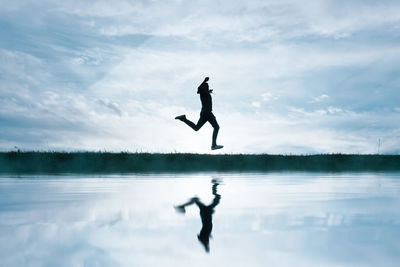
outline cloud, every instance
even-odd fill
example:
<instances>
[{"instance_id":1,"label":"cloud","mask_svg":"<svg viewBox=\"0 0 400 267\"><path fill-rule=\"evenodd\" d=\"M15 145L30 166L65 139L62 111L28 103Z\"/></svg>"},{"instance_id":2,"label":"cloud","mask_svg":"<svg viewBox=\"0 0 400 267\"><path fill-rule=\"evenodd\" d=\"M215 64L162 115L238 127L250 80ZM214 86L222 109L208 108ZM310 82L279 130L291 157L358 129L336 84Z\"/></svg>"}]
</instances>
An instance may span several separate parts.
<instances>
[{"instance_id":1,"label":"cloud","mask_svg":"<svg viewBox=\"0 0 400 267\"><path fill-rule=\"evenodd\" d=\"M329 98L329 96L325 94L322 94L322 95L315 97L312 98L314 99L308 102L310 103L320 102L322 101L328 98Z\"/></svg>"},{"instance_id":2,"label":"cloud","mask_svg":"<svg viewBox=\"0 0 400 267\"><path fill-rule=\"evenodd\" d=\"M36 3L29 1L19 1L18 4L8 5L4 12L15 13L30 9L39 9L42 16L36 16L36 20L45 19L43 15L54 13L72 17L83 22L89 27L104 35L119 36L131 34L144 34L158 36L181 36L193 40L200 41L205 45L215 45L219 43L223 46L241 43L267 43L295 38L316 36L338 38L347 38L355 33L372 29L377 31L381 28L393 27L400 19L399 13L400 5L395 1L350 1L312 0L305 6L303 2L298 0L250 1L194 1L190 3L179 1L119 1L111 3L103 0L95 1L69 1L65 2L51 1L43 1Z\"/></svg>"},{"instance_id":3,"label":"cloud","mask_svg":"<svg viewBox=\"0 0 400 267\"><path fill-rule=\"evenodd\" d=\"M354 143L358 151L373 151L376 136L385 136L395 152L398 146L396 132L399 126L394 118L398 115L399 59L397 28L399 5L393 1L374 2L310 1L306 6L302 1L287 0L283 1L200 1L192 3L177 1L119 1L111 3L106 1L39 2L25 1L10 4L1 11L3 18L0 23L4 29L0 43L1 72L0 101L4 108L0 113L0 119L3 133L0 137L0 148L6 149L14 146L39 149L47 146L66 149L89 149L169 151L209 152L210 130L208 126L196 133L173 120L176 115L185 113L193 120L197 120L200 106L196 88L205 76L211 76L210 85L214 90L214 111L221 126L220 137L229 152L272 152L302 151L307 152L352 151ZM318 143L308 141L323 134L328 137ZM300 133L295 137L286 134L294 131ZM335 139L339 131L341 140ZM25 138L22 129L27 133Z\"/></svg>"},{"instance_id":4,"label":"cloud","mask_svg":"<svg viewBox=\"0 0 400 267\"><path fill-rule=\"evenodd\" d=\"M394 1L379 1L381 2L315 0L311 1L305 6L303 2L298 0L274 1L249 1L245 3L238 1L194 1L189 4L181 1L137 1L133 2L119 1L112 4L106 1L79 1L58 3L55 8L62 12L84 18L88 17L98 21L95 27L99 29L100 33L108 35L143 34L162 36L181 36L211 44L215 44L220 40L235 42L264 42L270 40L315 36L338 38L346 38L357 32L396 24L400 19L399 13L400 5Z\"/></svg>"},{"instance_id":5,"label":"cloud","mask_svg":"<svg viewBox=\"0 0 400 267\"><path fill-rule=\"evenodd\" d=\"M122 111L119 109L119 105L116 103L109 101L111 100L105 99L97 99L96 102L97 103L102 106L106 107L107 108L115 113L120 116L122 115Z\"/></svg>"},{"instance_id":6,"label":"cloud","mask_svg":"<svg viewBox=\"0 0 400 267\"><path fill-rule=\"evenodd\" d=\"M327 109L330 114L332 114L339 113L343 111L342 109L337 107L329 106L328 109Z\"/></svg>"}]
</instances>

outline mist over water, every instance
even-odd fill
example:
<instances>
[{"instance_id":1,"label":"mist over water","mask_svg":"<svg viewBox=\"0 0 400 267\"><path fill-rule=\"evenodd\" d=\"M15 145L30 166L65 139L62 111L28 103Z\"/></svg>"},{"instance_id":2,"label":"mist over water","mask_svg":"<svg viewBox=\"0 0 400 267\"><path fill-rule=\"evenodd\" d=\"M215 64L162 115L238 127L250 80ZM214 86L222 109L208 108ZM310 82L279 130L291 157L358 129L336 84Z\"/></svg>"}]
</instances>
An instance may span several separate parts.
<instances>
[{"instance_id":1,"label":"mist over water","mask_svg":"<svg viewBox=\"0 0 400 267\"><path fill-rule=\"evenodd\" d=\"M324 173L275 173L263 174L222 174L137 175L77 176L0 176L0 266L330 266L396 266L400 260L400 173L388 173L328 174ZM174 207L195 198L207 205L211 204L216 195L220 196L212 214L212 229L209 240L209 254L197 237L204 224L196 205L185 206L185 213L179 212Z\"/></svg>"}]
</instances>

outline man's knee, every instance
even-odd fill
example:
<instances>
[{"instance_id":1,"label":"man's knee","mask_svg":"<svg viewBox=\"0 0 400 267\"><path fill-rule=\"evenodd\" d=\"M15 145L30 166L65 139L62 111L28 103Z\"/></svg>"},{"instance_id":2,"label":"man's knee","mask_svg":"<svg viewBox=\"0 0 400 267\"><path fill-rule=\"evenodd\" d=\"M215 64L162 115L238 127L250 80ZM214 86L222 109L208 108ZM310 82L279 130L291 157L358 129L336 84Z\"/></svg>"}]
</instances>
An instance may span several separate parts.
<instances>
[{"instance_id":1,"label":"man's knee","mask_svg":"<svg viewBox=\"0 0 400 267\"><path fill-rule=\"evenodd\" d=\"M218 124L215 124L214 127L215 130L219 130L220 128Z\"/></svg>"}]
</instances>

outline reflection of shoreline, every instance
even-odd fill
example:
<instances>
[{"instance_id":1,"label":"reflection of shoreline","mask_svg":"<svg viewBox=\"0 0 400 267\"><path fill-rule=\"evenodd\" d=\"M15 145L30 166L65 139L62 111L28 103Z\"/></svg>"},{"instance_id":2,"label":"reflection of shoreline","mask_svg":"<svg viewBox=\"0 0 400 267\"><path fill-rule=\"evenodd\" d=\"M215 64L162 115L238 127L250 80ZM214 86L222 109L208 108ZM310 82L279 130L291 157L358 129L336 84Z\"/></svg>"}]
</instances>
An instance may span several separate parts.
<instances>
[{"instance_id":1,"label":"reflection of shoreline","mask_svg":"<svg viewBox=\"0 0 400 267\"><path fill-rule=\"evenodd\" d=\"M175 208L178 212L185 213L185 208L193 204L197 205L200 211L200 215L202 223L202 227L199 234L197 235L198 239L204 247L206 252L209 252L209 241L211 234L213 225L212 222L212 215L214 212L215 207L220 203L221 195L217 193L217 188L220 182L216 179L212 179L212 194L214 195L214 199L210 205L206 205L200 201L199 197L193 197L187 202L181 205L175 206Z\"/></svg>"},{"instance_id":2,"label":"reflection of shoreline","mask_svg":"<svg viewBox=\"0 0 400 267\"><path fill-rule=\"evenodd\" d=\"M20 174L49 173L133 173L160 172L190 172L225 171L314 171L351 171L355 172L376 171L400 171L400 155L344 155L340 154L318 155L261 155L237 154L221 155L176 153L172 154L146 153L77 152L70 153L62 152L16 152L0 152L0 173L16 173Z\"/></svg>"}]
</instances>

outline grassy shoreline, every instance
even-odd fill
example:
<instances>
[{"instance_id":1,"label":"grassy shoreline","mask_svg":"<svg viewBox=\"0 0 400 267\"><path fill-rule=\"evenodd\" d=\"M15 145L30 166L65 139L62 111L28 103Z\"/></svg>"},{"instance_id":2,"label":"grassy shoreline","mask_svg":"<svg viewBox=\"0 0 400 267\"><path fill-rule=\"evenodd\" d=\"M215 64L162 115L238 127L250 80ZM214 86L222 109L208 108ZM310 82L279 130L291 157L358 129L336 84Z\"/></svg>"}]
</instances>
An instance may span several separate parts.
<instances>
[{"instance_id":1,"label":"grassy shoreline","mask_svg":"<svg viewBox=\"0 0 400 267\"><path fill-rule=\"evenodd\" d=\"M377 171L400 171L400 155L360 155L338 154L298 155L241 154L222 154L218 155L178 153L163 154L159 153L137 153L85 152L18 152L0 152L0 174L46 174L69 173L149 173L154 172L158 173L165 172L258 172L281 171L307 171L330 172L354 172Z\"/></svg>"}]
</instances>

